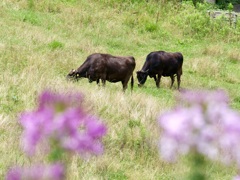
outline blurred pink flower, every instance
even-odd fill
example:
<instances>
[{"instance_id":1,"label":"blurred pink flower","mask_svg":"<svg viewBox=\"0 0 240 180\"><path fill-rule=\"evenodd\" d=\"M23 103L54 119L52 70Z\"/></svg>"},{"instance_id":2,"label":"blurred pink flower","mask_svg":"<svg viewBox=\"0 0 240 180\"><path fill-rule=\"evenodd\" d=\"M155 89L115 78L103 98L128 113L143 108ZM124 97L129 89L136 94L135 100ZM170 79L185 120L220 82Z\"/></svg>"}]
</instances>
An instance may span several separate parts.
<instances>
[{"instance_id":1,"label":"blurred pink flower","mask_svg":"<svg viewBox=\"0 0 240 180\"><path fill-rule=\"evenodd\" d=\"M80 94L74 94L62 95L53 93L49 91L44 91L39 97L39 106L35 111L22 113L20 117L20 122L24 129L23 134L23 142L24 150L30 155L34 155L37 145L44 143L49 145L51 141L58 145L65 150L69 150L73 152L79 153L83 155L88 153L99 154L103 152L103 147L101 142L101 138L106 134L106 127L97 117L87 114L84 110L82 106L83 96Z\"/></svg>"},{"instance_id":2,"label":"blurred pink flower","mask_svg":"<svg viewBox=\"0 0 240 180\"><path fill-rule=\"evenodd\" d=\"M193 105L201 105L220 104L224 104L228 103L229 100L228 97L223 90L217 90L213 91L205 90L197 90L195 91L185 91L181 92L181 95L177 97L177 99L179 103L179 105L183 104L192 106Z\"/></svg>"},{"instance_id":3,"label":"blurred pink flower","mask_svg":"<svg viewBox=\"0 0 240 180\"><path fill-rule=\"evenodd\" d=\"M232 179L235 180L240 180L240 176L236 176Z\"/></svg>"},{"instance_id":4,"label":"blurred pink flower","mask_svg":"<svg viewBox=\"0 0 240 180\"><path fill-rule=\"evenodd\" d=\"M65 178L65 173L63 165L62 165L58 163L56 164L50 165L44 166L46 165L37 165L27 168L15 167L10 169L6 176L6 180L64 180Z\"/></svg>"},{"instance_id":5,"label":"blurred pink flower","mask_svg":"<svg viewBox=\"0 0 240 180\"><path fill-rule=\"evenodd\" d=\"M160 146L160 153L163 158L169 161L175 161L179 155L183 155L192 152L196 152L215 160L220 160L226 163L235 162L240 168L240 116L239 112L232 110L228 105L228 96L222 91L187 91L180 94L177 98L179 103L177 104L176 108L169 112L167 112L160 116L158 120L161 130L161 134L159 146Z\"/></svg>"}]
</instances>

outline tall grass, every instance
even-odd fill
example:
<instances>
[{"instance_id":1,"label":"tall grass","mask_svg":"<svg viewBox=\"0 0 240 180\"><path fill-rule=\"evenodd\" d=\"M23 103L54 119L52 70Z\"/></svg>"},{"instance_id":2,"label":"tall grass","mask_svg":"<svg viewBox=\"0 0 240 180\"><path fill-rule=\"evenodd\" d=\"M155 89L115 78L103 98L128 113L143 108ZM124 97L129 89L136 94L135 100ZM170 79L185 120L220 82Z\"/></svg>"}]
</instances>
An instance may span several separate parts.
<instances>
[{"instance_id":1,"label":"tall grass","mask_svg":"<svg viewBox=\"0 0 240 180\"><path fill-rule=\"evenodd\" d=\"M209 19L205 13L204 9L196 9L190 4L177 4L165 1L115 1L111 0L91 1L84 0L24 1L2 0L0 4L0 26L0 68L1 72L0 81L0 151L1 155L0 168L0 177L4 177L5 173L10 166L16 164L23 165L33 163L21 153L19 146L19 140L22 130L18 124L17 117L21 111L34 108L36 104L36 97L43 89L50 89L54 91L68 91L73 90L82 92L85 96L85 107L91 112L101 117L108 126L108 134L104 140L105 152L103 156L91 159L86 162L78 157L74 156L69 170L68 179L181 179L188 170L187 165L187 157L182 159L179 163L173 165L165 163L160 159L157 150L158 130L155 117L174 106L174 95L178 93L176 86L170 91L170 78L162 78L160 90L156 88L153 79L149 78L143 88L138 88L135 81L134 91L130 94L130 88L123 95L120 83L107 83L105 88L99 87L94 83L89 84L87 80L83 79L75 83L66 81L65 77L72 68L77 68L86 58L90 54L95 52L110 53L114 55L134 55L137 64L135 71L141 69L147 54L155 50L178 51L182 52L184 57L182 81L181 85L182 89L211 89L220 88L225 90L230 94L231 104L235 109L240 109L240 56L239 52L240 28L239 22L235 29L222 22ZM212 164L207 168L210 179L230 179L234 173L234 167L225 168L217 164Z\"/></svg>"}]
</instances>

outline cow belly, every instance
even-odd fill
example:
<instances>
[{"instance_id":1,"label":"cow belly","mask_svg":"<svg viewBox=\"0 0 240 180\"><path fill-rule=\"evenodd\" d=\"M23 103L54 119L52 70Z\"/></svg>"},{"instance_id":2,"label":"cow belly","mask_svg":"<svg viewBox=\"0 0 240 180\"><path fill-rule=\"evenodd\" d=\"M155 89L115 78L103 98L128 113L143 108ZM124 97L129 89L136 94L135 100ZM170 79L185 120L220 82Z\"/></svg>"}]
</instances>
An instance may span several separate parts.
<instances>
[{"instance_id":1,"label":"cow belly","mask_svg":"<svg viewBox=\"0 0 240 180\"><path fill-rule=\"evenodd\" d=\"M114 80L116 79L112 80L107 80L110 82L115 83L120 81L118 80Z\"/></svg>"},{"instance_id":2,"label":"cow belly","mask_svg":"<svg viewBox=\"0 0 240 180\"><path fill-rule=\"evenodd\" d=\"M123 77L109 76L108 75L106 80L110 82L118 82L123 80L125 78Z\"/></svg>"},{"instance_id":3,"label":"cow belly","mask_svg":"<svg viewBox=\"0 0 240 180\"><path fill-rule=\"evenodd\" d=\"M165 77L175 75L171 73L164 73L161 75Z\"/></svg>"},{"instance_id":4,"label":"cow belly","mask_svg":"<svg viewBox=\"0 0 240 180\"><path fill-rule=\"evenodd\" d=\"M175 74L176 74L177 70L174 68L175 69L171 68L173 69L168 69L167 71L163 71L162 76L171 76Z\"/></svg>"},{"instance_id":5,"label":"cow belly","mask_svg":"<svg viewBox=\"0 0 240 180\"><path fill-rule=\"evenodd\" d=\"M114 78L107 78L107 81L115 83L116 82L122 81L120 80L122 79Z\"/></svg>"}]
</instances>

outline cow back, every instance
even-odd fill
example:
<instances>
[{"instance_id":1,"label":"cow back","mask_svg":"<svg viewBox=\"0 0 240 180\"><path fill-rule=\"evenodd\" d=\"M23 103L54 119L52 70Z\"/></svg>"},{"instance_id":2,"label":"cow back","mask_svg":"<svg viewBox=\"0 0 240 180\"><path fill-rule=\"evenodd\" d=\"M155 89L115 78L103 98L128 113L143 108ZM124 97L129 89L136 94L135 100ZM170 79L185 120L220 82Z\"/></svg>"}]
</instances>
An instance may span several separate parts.
<instances>
[{"instance_id":1,"label":"cow back","mask_svg":"<svg viewBox=\"0 0 240 180\"><path fill-rule=\"evenodd\" d=\"M150 76L153 75L157 74L161 71L163 76L169 76L175 74L178 70L178 69L182 67L183 62L183 58L182 54L178 52L174 53L167 52L163 51L155 51L157 52L152 52L147 56L146 61L142 69L144 71L148 71Z\"/></svg>"},{"instance_id":2,"label":"cow back","mask_svg":"<svg viewBox=\"0 0 240 180\"><path fill-rule=\"evenodd\" d=\"M113 56L111 56L113 55L104 55L105 57L106 64L107 76L107 80L113 82L123 81L128 76L132 75L133 71L134 70L136 65L135 63L135 59L132 57Z\"/></svg>"}]
</instances>

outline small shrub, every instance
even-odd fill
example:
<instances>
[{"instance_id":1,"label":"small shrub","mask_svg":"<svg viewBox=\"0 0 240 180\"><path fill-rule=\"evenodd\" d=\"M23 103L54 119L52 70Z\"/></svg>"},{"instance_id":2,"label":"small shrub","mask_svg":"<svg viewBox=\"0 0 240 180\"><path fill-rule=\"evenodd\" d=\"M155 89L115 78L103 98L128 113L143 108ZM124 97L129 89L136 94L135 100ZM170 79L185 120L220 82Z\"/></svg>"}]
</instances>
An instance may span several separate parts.
<instances>
[{"instance_id":1,"label":"small shrub","mask_svg":"<svg viewBox=\"0 0 240 180\"><path fill-rule=\"evenodd\" d=\"M109 177L106 179L108 179L123 180L128 179L124 172L125 171L119 170L115 171L112 171L108 172L106 176Z\"/></svg>"},{"instance_id":2,"label":"small shrub","mask_svg":"<svg viewBox=\"0 0 240 180\"><path fill-rule=\"evenodd\" d=\"M58 41L54 41L56 40L53 41L48 44L48 45L50 49L54 50L58 48L63 48L64 46L64 44Z\"/></svg>"},{"instance_id":3,"label":"small shrub","mask_svg":"<svg viewBox=\"0 0 240 180\"><path fill-rule=\"evenodd\" d=\"M151 32L153 32L157 30L157 24L153 23L148 23L144 25L146 26L145 27L146 31Z\"/></svg>"},{"instance_id":4,"label":"small shrub","mask_svg":"<svg viewBox=\"0 0 240 180\"><path fill-rule=\"evenodd\" d=\"M41 25L41 21L39 17L35 12L31 11L22 11L20 15L20 18L21 16L23 22L27 22L33 25L37 25L37 26Z\"/></svg>"},{"instance_id":5,"label":"small shrub","mask_svg":"<svg viewBox=\"0 0 240 180\"><path fill-rule=\"evenodd\" d=\"M34 1L35 0L28 0L27 3L28 3L28 7L30 10L34 9L35 6Z\"/></svg>"},{"instance_id":6,"label":"small shrub","mask_svg":"<svg viewBox=\"0 0 240 180\"><path fill-rule=\"evenodd\" d=\"M230 27L230 26L229 22L222 18L210 18L206 11L212 6L210 6L206 4L198 4L196 9L191 4L183 2L181 7L181 11L178 12L178 16L173 17L171 23L180 27L178 28L183 30L183 34L188 36L192 36L195 40L196 39L202 40L202 38L206 38L213 37L219 40L219 38L225 39L228 41L237 41L239 40L235 38L231 38L231 37L235 37L235 33L238 33L239 26L238 25L234 28Z\"/></svg>"}]
</instances>

